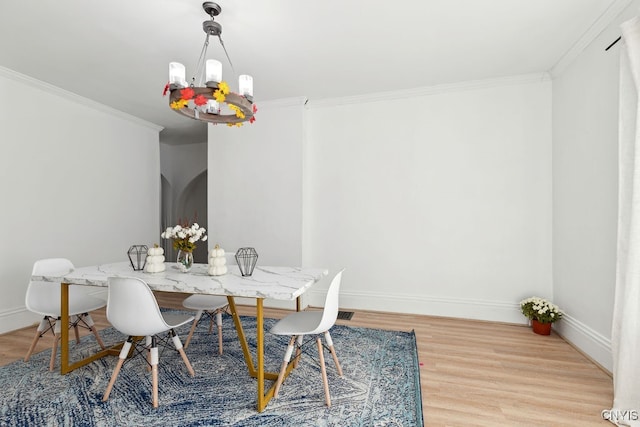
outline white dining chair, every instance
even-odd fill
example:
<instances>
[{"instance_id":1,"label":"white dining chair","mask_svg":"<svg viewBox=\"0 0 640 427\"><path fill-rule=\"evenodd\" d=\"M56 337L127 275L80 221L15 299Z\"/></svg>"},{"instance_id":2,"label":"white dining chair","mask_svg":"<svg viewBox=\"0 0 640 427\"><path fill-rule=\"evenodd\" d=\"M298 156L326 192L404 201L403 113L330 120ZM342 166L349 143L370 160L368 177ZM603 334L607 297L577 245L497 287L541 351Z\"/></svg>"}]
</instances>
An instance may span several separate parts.
<instances>
[{"instance_id":1,"label":"white dining chair","mask_svg":"<svg viewBox=\"0 0 640 427\"><path fill-rule=\"evenodd\" d=\"M183 300L183 306L188 309L196 311L195 318L193 322L189 333L184 344L184 349L188 348L197 326L204 317L208 317L210 321L209 328L209 333L212 333L214 318L216 322L218 333L218 354L223 355L222 315L228 308L229 304L227 298L223 296L200 294L193 294ZM235 262L235 253L225 253L228 268L230 262Z\"/></svg>"},{"instance_id":2,"label":"white dining chair","mask_svg":"<svg viewBox=\"0 0 640 427\"><path fill-rule=\"evenodd\" d=\"M333 358L338 373L342 378L343 374L329 331L336 322L339 309L339 292L344 269L335 275L328 289L323 311L305 311L293 313L278 321L270 330L271 334L291 337L284 357L274 390L274 398L278 395L289 362L295 346L296 352L294 363L298 362L301 356L301 349L304 335L316 335L316 342L319 355L321 372L327 406L331 407L331 401L324 358L324 347L322 343L322 336L324 336L327 346Z\"/></svg>"},{"instance_id":3,"label":"white dining chair","mask_svg":"<svg viewBox=\"0 0 640 427\"><path fill-rule=\"evenodd\" d=\"M114 328L128 336L119 354L119 358L103 397L103 401L107 401L121 368L133 345L141 345L135 337L145 337L144 349L148 350L147 361L151 368L152 376L152 402L154 407L158 407L158 369L159 357L157 343L168 343L169 339L163 339L159 335L166 332L181 356L191 376L196 375L185 353L181 342L175 331L176 328L192 321L194 317L182 314L161 312L156 299L148 285L143 280L136 278L108 278L108 285L107 318Z\"/></svg>"},{"instance_id":4,"label":"white dining chair","mask_svg":"<svg viewBox=\"0 0 640 427\"><path fill-rule=\"evenodd\" d=\"M37 328L35 335L24 359L25 363L29 360L40 338L49 332L53 333L53 341L50 362L50 371L54 369L56 354L62 326L60 321L61 313L61 284L57 283L31 280L28 286L25 298L25 305L28 310L43 316ZM106 294L95 287L85 286L69 285L69 310L70 322L64 326L75 330L76 343L80 342L79 328L83 327L91 331L100 347L104 350L105 346L89 312L102 308L106 305ZM62 276L72 271L74 267L70 260L62 258L52 258L35 261L31 274L35 276L47 275Z\"/></svg>"}]
</instances>

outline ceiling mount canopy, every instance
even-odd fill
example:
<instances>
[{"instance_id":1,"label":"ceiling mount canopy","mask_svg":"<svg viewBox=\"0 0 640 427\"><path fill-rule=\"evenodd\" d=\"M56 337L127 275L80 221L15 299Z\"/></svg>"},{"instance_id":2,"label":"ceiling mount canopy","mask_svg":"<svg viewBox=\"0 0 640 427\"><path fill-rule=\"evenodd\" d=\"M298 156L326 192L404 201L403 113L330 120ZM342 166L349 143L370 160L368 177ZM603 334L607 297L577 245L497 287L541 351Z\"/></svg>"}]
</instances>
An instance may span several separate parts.
<instances>
[{"instance_id":1,"label":"ceiling mount canopy","mask_svg":"<svg viewBox=\"0 0 640 427\"><path fill-rule=\"evenodd\" d=\"M247 121L252 123L255 119L254 115L257 110L253 102L253 78L248 75L238 75L238 93L231 92L228 84L222 80L222 62L212 59L206 59L206 55L210 36L217 37L224 51L232 70L235 75L235 70L222 40L222 25L213 19L220 14L222 10L218 4L213 2L204 2L202 6L211 19L203 22L202 27L206 36L196 68L189 85L185 78L186 70L183 64L176 62L169 63L169 82L165 88L165 92L170 91L169 105L175 111L190 118L215 124L222 123L232 126L240 126Z\"/></svg>"}]
</instances>

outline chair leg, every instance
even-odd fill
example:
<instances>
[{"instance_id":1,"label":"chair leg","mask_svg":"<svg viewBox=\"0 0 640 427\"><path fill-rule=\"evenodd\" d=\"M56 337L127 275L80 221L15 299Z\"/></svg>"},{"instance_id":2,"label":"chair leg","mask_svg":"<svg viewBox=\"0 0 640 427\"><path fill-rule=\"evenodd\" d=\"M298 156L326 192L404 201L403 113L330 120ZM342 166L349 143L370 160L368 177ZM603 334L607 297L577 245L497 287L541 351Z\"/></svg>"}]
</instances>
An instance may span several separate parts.
<instances>
[{"instance_id":1,"label":"chair leg","mask_svg":"<svg viewBox=\"0 0 640 427\"><path fill-rule=\"evenodd\" d=\"M39 325L36 330L36 333L34 337L27 353L24 359L25 362L28 362L36 346L39 339L44 333L47 330L48 324L49 326L47 317L44 317L41 321Z\"/></svg>"},{"instance_id":2,"label":"chair leg","mask_svg":"<svg viewBox=\"0 0 640 427\"><path fill-rule=\"evenodd\" d=\"M330 335L329 331L324 332L325 341L326 341L331 353L338 372L339 376L343 377L343 372L336 353L331 336Z\"/></svg>"},{"instance_id":3,"label":"chair leg","mask_svg":"<svg viewBox=\"0 0 640 427\"><path fill-rule=\"evenodd\" d=\"M90 314L86 313L85 312L82 316L84 322L92 333L93 333L96 339L96 340L102 349L105 349L106 347L100 336L96 327L94 326L95 324Z\"/></svg>"},{"instance_id":4,"label":"chair leg","mask_svg":"<svg viewBox=\"0 0 640 427\"><path fill-rule=\"evenodd\" d=\"M130 335L125 343L124 343L119 355L119 359L115 368L113 372L110 380L103 396L102 401L107 401L111 391L119 373L121 368L127 357L132 345L133 340Z\"/></svg>"},{"instance_id":5,"label":"chair leg","mask_svg":"<svg viewBox=\"0 0 640 427\"><path fill-rule=\"evenodd\" d=\"M218 330L218 334L219 354L222 355L223 353L223 346L222 325L222 313L223 312L219 311L216 314L216 321Z\"/></svg>"},{"instance_id":6,"label":"chair leg","mask_svg":"<svg viewBox=\"0 0 640 427\"><path fill-rule=\"evenodd\" d=\"M78 324L79 320L78 317L80 316L75 316L75 315L70 317L70 323L71 321L74 329L76 344L77 345L78 345L80 341L79 327Z\"/></svg>"},{"instance_id":7,"label":"chair leg","mask_svg":"<svg viewBox=\"0 0 640 427\"><path fill-rule=\"evenodd\" d=\"M150 372L152 368L151 357L152 340L152 336L146 336L145 339L145 347L147 354L147 371Z\"/></svg>"},{"instance_id":8,"label":"chair leg","mask_svg":"<svg viewBox=\"0 0 640 427\"><path fill-rule=\"evenodd\" d=\"M195 374L194 370L191 365L185 352L184 351L182 344L178 336L172 328L170 332L171 333L172 339L175 347L179 352L189 372L192 377L196 375Z\"/></svg>"},{"instance_id":9,"label":"chair leg","mask_svg":"<svg viewBox=\"0 0 640 427\"><path fill-rule=\"evenodd\" d=\"M188 348L188 346L191 340L193 335L202 315L202 310L198 310L193 321L190 331L184 344L184 349Z\"/></svg>"},{"instance_id":10,"label":"chair leg","mask_svg":"<svg viewBox=\"0 0 640 427\"><path fill-rule=\"evenodd\" d=\"M278 397L279 390L284 378L284 375L291 357L293 350L296 336L292 336L288 345L278 377L275 385L274 392L274 397Z\"/></svg>"},{"instance_id":11,"label":"chair leg","mask_svg":"<svg viewBox=\"0 0 640 427\"><path fill-rule=\"evenodd\" d=\"M297 368L299 362L301 357L301 351L302 343L304 335L301 335L297 337L296 357L295 355L294 362L294 368Z\"/></svg>"},{"instance_id":12,"label":"chair leg","mask_svg":"<svg viewBox=\"0 0 640 427\"><path fill-rule=\"evenodd\" d=\"M317 341L317 345L319 354L320 364L326 401L327 406L330 407L331 405L331 400L329 391L328 382L325 363L324 358L324 354L322 342L319 336L316 341Z\"/></svg>"},{"instance_id":13,"label":"chair leg","mask_svg":"<svg viewBox=\"0 0 640 427\"><path fill-rule=\"evenodd\" d=\"M158 365L159 361L158 350L155 337L152 337L152 342L150 352L151 365L152 377L152 399L153 407L156 408L158 407Z\"/></svg>"},{"instance_id":14,"label":"chair leg","mask_svg":"<svg viewBox=\"0 0 640 427\"><path fill-rule=\"evenodd\" d=\"M209 323L209 331L208 329L209 334L211 334L213 330L213 313L211 312L206 312L208 313L210 322Z\"/></svg>"}]
</instances>

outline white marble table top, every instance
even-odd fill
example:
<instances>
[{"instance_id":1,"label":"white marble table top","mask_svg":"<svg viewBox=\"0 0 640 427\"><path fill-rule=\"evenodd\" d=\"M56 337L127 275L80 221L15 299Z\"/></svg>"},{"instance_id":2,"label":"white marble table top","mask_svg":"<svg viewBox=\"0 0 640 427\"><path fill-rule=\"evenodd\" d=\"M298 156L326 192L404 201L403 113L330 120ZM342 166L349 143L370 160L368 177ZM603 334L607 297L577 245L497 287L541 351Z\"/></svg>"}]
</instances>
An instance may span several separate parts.
<instances>
[{"instance_id":1,"label":"white marble table top","mask_svg":"<svg viewBox=\"0 0 640 427\"><path fill-rule=\"evenodd\" d=\"M32 276L32 280L95 286L107 286L108 277L135 277L144 280L152 290L171 292L224 295L240 297L263 298L282 300L293 300L301 295L329 272L325 269L313 268L256 266L251 277L242 277L236 265L228 265L228 273L221 276L210 276L207 272L208 264L194 264L188 273L181 272L176 263L166 263L166 270L159 273L146 273L142 271L134 271L129 262L122 262L88 267L77 268L62 276Z\"/></svg>"}]
</instances>

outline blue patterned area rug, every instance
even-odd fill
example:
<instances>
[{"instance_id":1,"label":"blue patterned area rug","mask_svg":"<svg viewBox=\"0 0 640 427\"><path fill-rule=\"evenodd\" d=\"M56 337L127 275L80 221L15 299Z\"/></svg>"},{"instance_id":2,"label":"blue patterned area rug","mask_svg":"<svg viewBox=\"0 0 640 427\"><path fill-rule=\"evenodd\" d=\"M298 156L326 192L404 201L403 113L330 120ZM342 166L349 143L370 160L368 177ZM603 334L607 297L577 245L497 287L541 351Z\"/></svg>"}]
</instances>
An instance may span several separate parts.
<instances>
[{"instance_id":1,"label":"blue patterned area rug","mask_svg":"<svg viewBox=\"0 0 640 427\"><path fill-rule=\"evenodd\" d=\"M178 353L170 348L161 353L159 368L159 407L155 410L151 403L151 376L142 357L137 357L124 364L107 403L101 400L118 358L109 356L65 375L48 371L50 349L34 355L28 363L19 361L0 368L0 426L333 426L423 426L418 360L414 333L381 330L335 325L331 334L345 376L339 377L329 353L325 354L332 407L326 407L315 343L310 344L298 366L284 382L278 397L271 400L263 413L256 412L256 380L249 376L231 317L225 314L223 327L224 355L218 355L217 331L208 334L208 322L201 322L186 352L196 373L195 378L189 375ZM267 334L265 340L265 364L267 371L278 371L288 340ZM85 336L79 345L71 347L72 357L93 351L98 347L93 336ZM243 317L242 321L250 347L255 350L255 318ZM125 338L113 328L101 331L105 343L117 343ZM187 324L178 331L183 343L188 332ZM265 331L276 321L265 319Z\"/></svg>"}]
</instances>

